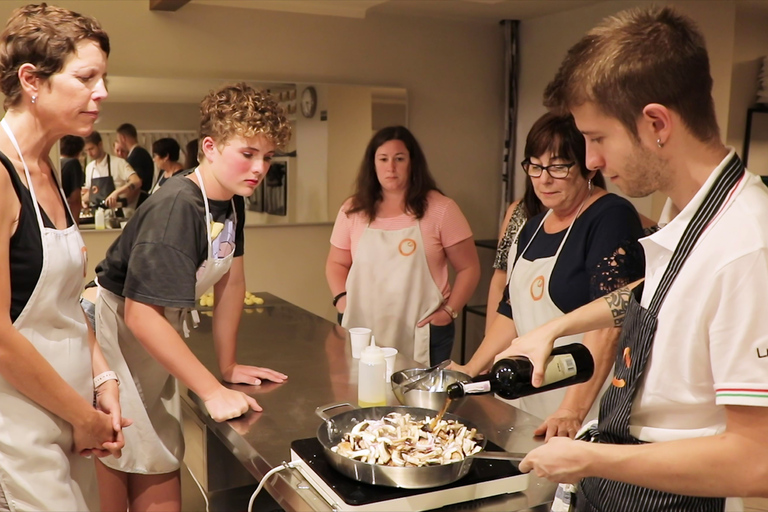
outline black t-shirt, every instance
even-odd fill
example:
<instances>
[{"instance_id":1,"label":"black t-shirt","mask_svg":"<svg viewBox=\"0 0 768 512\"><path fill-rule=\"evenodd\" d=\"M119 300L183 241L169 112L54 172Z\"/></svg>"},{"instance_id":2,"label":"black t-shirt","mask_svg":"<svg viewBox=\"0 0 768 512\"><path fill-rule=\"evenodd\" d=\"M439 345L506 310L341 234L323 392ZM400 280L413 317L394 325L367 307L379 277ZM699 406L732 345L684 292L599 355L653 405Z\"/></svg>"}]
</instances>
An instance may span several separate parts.
<instances>
[{"instance_id":1,"label":"black t-shirt","mask_svg":"<svg viewBox=\"0 0 768 512\"><path fill-rule=\"evenodd\" d=\"M73 191L82 187L84 182L84 174L82 166L80 162L77 158L65 157L61 159L61 186L64 192L64 196L68 198Z\"/></svg>"},{"instance_id":2,"label":"black t-shirt","mask_svg":"<svg viewBox=\"0 0 768 512\"><path fill-rule=\"evenodd\" d=\"M195 305L196 271L209 255L205 220L205 206L201 190L194 182L179 175L150 196L136 212L107 252L105 259L97 265L96 272L99 284L111 292L136 301L157 306L189 308ZM234 257L242 256L244 252L243 226L245 221L244 199L235 195L234 200L237 220ZM209 207L215 221L222 222L231 214L232 201L209 200Z\"/></svg>"},{"instance_id":3,"label":"black t-shirt","mask_svg":"<svg viewBox=\"0 0 768 512\"><path fill-rule=\"evenodd\" d=\"M136 146L125 159L141 179L142 183L141 189L148 194L153 185L154 175L154 162L147 150L140 146Z\"/></svg>"},{"instance_id":4,"label":"black t-shirt","mask_svg":"<svg viewBox=\"0 0 768 512\"><path fill-rule=\"evenodd\" d=\"M549 281L549 294L556 306L565 314L643 277L645 265L644 254L638 239L644 235L637 212L630 202L614 194L607 194L594 202L577 218L558 258ZM524 250L523 258L530 261L555 255L568 229L549 234L540 229L528 248L526 248L544 217L544 212L530 219L523 228L519 237L516 261ZM509 300L509 288L505 287L504 294L497 311L508 317L513 318Z\"/></svg>"}]
</instances>

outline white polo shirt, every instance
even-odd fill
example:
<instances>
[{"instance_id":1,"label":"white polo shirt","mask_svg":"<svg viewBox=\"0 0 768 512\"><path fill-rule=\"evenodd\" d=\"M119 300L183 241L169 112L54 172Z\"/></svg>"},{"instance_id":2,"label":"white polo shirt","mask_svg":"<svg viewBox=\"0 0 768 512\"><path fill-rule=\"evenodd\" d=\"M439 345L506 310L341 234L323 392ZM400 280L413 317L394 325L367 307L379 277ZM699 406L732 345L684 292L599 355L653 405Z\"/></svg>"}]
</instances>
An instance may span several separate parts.
<instances>
[{"instance_id":1,"label":"white polo shirt","mask_svg":"<svg viewBox=\"0 0 768 512\"><path fill-rule=\"evenodd\" d=\"M115 189L118 189L127 183L131 174L135 174L135 171L125 159L112 155L107 155L99 162L92 160L87 164L85 171L85 187L89 189L93 178L105 177L110 175L110 170L114 181ZM106 165L109 157L110 166ZM135 208L135 205L128 205ZM134 202L138 201L138 196ZM125 197L124 194L119 197Z\"/></svg>"},{"instance_id":2,"label":"white polo shirt","mask_svg":"<svg viewBox=\"0 0 768 512\"><path fill-rule=\"evenodd\" d=\"M124 185L128 180L131 174L134 174L135 172L125 159L112 155L108 155L110 164L111 172L115 185L116 189ZM93 160L87 164L85 174L85 187L90 188L92 178L107 177L110 173L107 164L108 159L106 155L99 163Z\"/></svg>"},{"instance_id":3,"label":"white polo shirt","mask_svg":"<svg viewBox=\"0 0 768 512\"><path fill-rule=\"evenodd\" d=\"M703 233L670 289L659 313L658 326L644 380L634 400L630 420L630 433L641 440L651 442L715 435L725 430L725 405L743 405L768 407L768 266L768 190L757 176L747 172L720 211ZM686 207L677 214L669 200L665 206L660 223L668 222L661 230L641 240L646 256L646 276L641 305L647 308L684 230L725 164L734 155L732 150Z\"/></svg>"}]
</instances>

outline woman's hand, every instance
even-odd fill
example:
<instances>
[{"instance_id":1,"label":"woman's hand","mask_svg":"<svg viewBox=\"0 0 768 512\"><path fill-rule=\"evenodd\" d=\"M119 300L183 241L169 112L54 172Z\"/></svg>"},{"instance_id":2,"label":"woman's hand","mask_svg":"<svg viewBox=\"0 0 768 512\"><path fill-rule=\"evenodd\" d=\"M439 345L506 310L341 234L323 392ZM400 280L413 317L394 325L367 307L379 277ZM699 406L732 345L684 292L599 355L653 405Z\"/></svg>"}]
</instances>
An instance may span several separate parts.
<instances>
[{"instance_id":1,"label":"woman's hand","mask_svg":"<svg viewBox=\"0 0 768 512\"><path fill-rule=\"evenodd\" d=\"M204 399L204 404L209 414L215 422L220 422L239 417L250 409L258 412L263 411L255 399L241 392L229 389L221 385L220 388Z\"/></svg>"},{"instance_id":2,"label":"woman's hand","mask_svg":"<svg viewBox=\"0 0 768 512\"><path fill-rule=\"evenodd\" d=\"M444 326L450 324L453 320L450 314L441 306L439 308L427 317L417 324L418 327L422 327L426 325L430 324L438 326Z\"/></svg>"},{"instance_id":3,"label":"woman's hand","mask_svg":"<svg viewBox=\"0 0 768 512\"><path fill-rule=\"evenodd\" d=\"M105 445L109 445L115 442L115 438L112 420L110 415L96 409L91 409L88 414L78 418L78 421L72 424L74 450L81 455L86 456L94 453L99 454L103 450Z\"/></svg>"},{"instance_id":4,"label":"woman's hand","mask_svg":"<svg viewBox=\"0 0 768 512\"><path fill-rule=\"evenodd\" d=\"M96 390L96 405L97 409L109 415L111 419L114 433L114 440L103 444L101 450L91 450L96 456L101 457L112 455L118 458L121 456L121 451L125 444L124 435L122 429L131 425L133 421L121 416L121 409L119 401L119 394L117 381L109 380L100 385Z\"/></svg>"},{"instance_id":5,"label":"woman's hand","mask_svg":"<svg viewBox=\"0 0 768 512\"><path fill-rule=\"evenodd\" d=\"M264 379L272 382L281 383L287 379L286 375L270 369L245 365L241 365L236 363L229 367L222 372L222 376L224 381L235 384L260 385Z\"/></svg>"},{"instance_id":6,"label":"woman's hand","mask_svg":"<svg viewBox=\"0 0 768 512\"><path fill-rule=\"evenodd\" d=\"M452 360L446 368L446 369L451 370L457 371L468 375L473 378L476 376L467 365L461 365L453 361Z\"/></svg>"},{"instance_id":7,"label":"woman's hand","mask_svg":"<svg viewBox=\"0 0 768 512\"><path fill-rule=\"evenodd\" d=\"M545 441L549 441L553 437L570 437L572 440L576 435L582 424L582 418L573 410L561 407L551 415L534 431L534 436L540 436L545 435Z\"/></svg>"}]
</instances>

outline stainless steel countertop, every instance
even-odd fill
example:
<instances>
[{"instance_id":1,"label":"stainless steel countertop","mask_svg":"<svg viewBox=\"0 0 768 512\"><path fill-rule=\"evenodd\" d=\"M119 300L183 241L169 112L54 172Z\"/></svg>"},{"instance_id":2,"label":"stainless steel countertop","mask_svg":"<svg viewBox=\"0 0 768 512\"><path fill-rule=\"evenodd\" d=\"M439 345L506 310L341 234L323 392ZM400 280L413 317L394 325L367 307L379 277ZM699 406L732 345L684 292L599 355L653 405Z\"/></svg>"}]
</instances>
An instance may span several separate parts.
<instances>
[{"instance_id":1,"label":"stainless steel countertop","mask_svg":"<svg viewBox=\"0 0 768 512\"><path fill-rule=\"evenodd\" d=\"M314 413L318 406L336 402L357 403L357 360L353 359L344 329L271 294L261 292L254 294L266 300L263 306L245 309L238 334L238 362L272 368L288 375L288 381L282 384L266 383L259 387L230 385L253 396L265 410L260 413L250 412L241 418L222 423L215 423L204 410L198 397L190 392L181 394L185 401L206 425L224 444L256 479L260 480L267 471L290 459L290 444L293 440L314 437L321 420ZM532 437L539 420L486 394L466 400L455 413L476 423L492 441L510 451L527 452L542 443ZM297 469L287 469L270 478L265 487L285 510L327 511L332 510L306 482ZM532 510L539 511L549 510L543 504L550 501L555 489L553 484L531 475L531 484L526 492L486 499L481 503L451 506L450 510L515 511ZM201 324L193 331L187 341L192 350L215 375L220 376L212 343L210 312L201 312ZM398 353L395 370L418 366L413 361ZM388 405L399 405L390 390L388 394Z\"/></svg>"}]
</instances>

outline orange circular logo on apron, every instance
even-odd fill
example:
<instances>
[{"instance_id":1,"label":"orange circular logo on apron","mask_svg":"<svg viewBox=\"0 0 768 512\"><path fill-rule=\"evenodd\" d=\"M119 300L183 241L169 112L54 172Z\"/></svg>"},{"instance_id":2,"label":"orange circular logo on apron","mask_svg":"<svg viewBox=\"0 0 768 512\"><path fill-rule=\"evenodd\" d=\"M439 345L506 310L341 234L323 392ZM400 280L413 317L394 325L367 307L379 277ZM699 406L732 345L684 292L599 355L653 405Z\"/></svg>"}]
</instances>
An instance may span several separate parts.
<instances>
[{"instance_id":1,"label":"orange circular logo on apron","mask_svg":"<svg viewBox=\"0 0 768 512\"><path fill-rule=\"evenodd\" d=\"M400 254L404 256L408 256L412 255L415 251L417 247L416 241L410 238L406 238L400 242L399 246L399 250Z\"/></svg>"},{"instance_id":2,"label":"orange circular logo on apron","mask_svg":"<svg viewBox=\"0 0 768 512\"><path fill-rule=\"evenodd\" d=\"M540 275L534 279L531 285L530 289L530 293L533 300L536 301L540 300L543 297L545 284L545 280L544 276Z\"/></svg>"}]
</instances>

